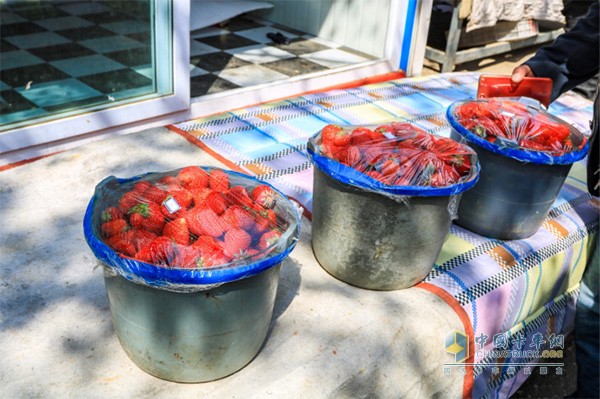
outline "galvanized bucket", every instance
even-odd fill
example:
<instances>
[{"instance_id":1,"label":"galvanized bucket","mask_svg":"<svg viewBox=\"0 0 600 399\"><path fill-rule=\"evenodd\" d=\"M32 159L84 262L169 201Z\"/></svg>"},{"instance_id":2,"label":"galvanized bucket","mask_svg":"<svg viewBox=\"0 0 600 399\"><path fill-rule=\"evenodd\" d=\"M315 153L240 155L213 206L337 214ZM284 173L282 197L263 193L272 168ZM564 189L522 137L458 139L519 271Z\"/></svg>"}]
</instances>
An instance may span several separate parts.
<instances>
[{"instance_id":1,"label":"galvanized bucket","mask_svg":"<svg viewBox=\"0 0 600 399\"><path fill-rule=\"evenodd\" d=\"M497 154L480 147L474 143L468 143L478 154L482 170L478 183L469 191L464 193L459 206L456 224L478 234L488 237L506 240L522 239L534 235L542 224L558 195L573 164L537 164L524 162ZM460 135L454 131L450 136L459 141Z\"/></svg>"},{"instance_id":2,"label":"galvanized bucket","mask_svg":"<svg viewBox=\"0 0 600 399\"><path fill-rule=\"evenodd\" d=\"M296 206L276 189L277 201L274 207L281 229L281 236L258 256L230 260L227 264L209 267L175 268L143 262L116 252L101 237L101 212L107 204L112 203L114 190L124 184L126 188L139 182L141 178L156 175L147 174L127 179L107 178L98 184L84 216L84 234L90 248L104 269L104 279L115 331L123 349L136 365L148 373L166 380L178 382L205 382L225 377L243 368L257 355L267 336L272 317L281 265L297 243L300 230L300 217ZM238 184L259 180L236 172L228 171L229 177Z\"/></svg>"},{"instance_id":3,"label":"galvanized bucket","mask_svg":"<svg viewBox=\"0 0 600 399\"><path fill-rule=\"evenodd\" d=\"M132 282L119 275L105 275L105 283L116 334L125 352L137 366L146 372L162 379L178 382L204 382L222 378L238 371L250 362L258 353L266 338L271 320L278 283L280 264L255 276L224 284L210 290L186 293L168 291Z\"/></svg>"},{"instance_id":4,"label":"galvanized bucket","mask_svg":"<svg viewBox=\"0 0 600 399\"><path fill-rule=\"evenodd\" d=\"M460 196L409 197L406 201L398 201L383 195L368 191L339 182L315 167L314 174L312 235L312 245L315 256L322 267L334 277L354 286L375 290L392 290L408 288L423 280L431 271L440 252L451 224L451 216Z\"/></svg>"},{"instance_id":5,"label":"galvanized bucket","mask_svg":"<svg viewBox=\"0 0 600 399\"><path fill-rule=\"evenodd\" d=\"M493 143L465 128L457 118L456 109L469 101L457 101L447 109L446 116L452 128L451 137L457 141L466 142L477 154L480 161L481 171L479 181L472 190L464 193L458 211L458 218L456 224L476 233L487 237L506 240L524 239L531 236L537 232L557 197L574 162L583 158L587 153L589 146L583 134L569 125L572 150L558 155L546 151L528 150L508 141L497 140L500 144ZM556 123L566 124L542 110L529 106L528 112L544 114L545 118ZM514 129L523 128L523 124L515 123ZM476 100L476 102L484 102L488 100Z\"/></svg>"}]
</instances>

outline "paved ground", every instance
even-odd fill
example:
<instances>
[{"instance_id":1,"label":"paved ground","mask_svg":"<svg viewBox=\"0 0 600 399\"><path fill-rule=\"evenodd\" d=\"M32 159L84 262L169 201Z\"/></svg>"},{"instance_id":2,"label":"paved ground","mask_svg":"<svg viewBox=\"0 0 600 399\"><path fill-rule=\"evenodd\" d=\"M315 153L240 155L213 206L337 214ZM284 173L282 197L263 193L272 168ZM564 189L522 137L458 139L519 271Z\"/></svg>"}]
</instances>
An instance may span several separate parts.
<instances>
[{"instance_id":1,"label":"paved ground","mask_svg":"<svg viewBox=\"0 0 600 399\"><path fill-rule=\"evenodd\" d=\"M384 376L399 372L390 367L385 347L401 352L408 363L414 363L414 354L394 344L399 333L413 338L418 334L413 327L426 321L418 317L409 323L411 309L423 303L439 300L424 293L413 296L402 293L385 293L389 306L372 314L373 294L362 290L356 291L328 277L312 259L307 231L283 272L274 318L279 327L270 329L268 342L252 365L219 384L185 385L168 383L149 376L137 369L124 354L115 338L100 271L93 269L94 259L83 241L81 230L81 216L95 184L107 175L130 176L149 170L167 170L188 164L210 162L195 148L176 135L158 129L140 134L122 137L107 144L95 143L1 173L0 206L5 223L0 240L3 245L0 293L0 337L11 344L0 347L0 357L5 360L0 368L0 397L90 397L141 396L168 397L172 395L244 395L239 386L255 387L256 392L273 395L295 389L297 393L323 392L324 386L311 385L311 378L326 376L332 384L326 391L344 397L360 396L358 382L371 381L369 387L382 394L394 388ZM534 374L515 394L515 398L562 398L574 391L576 370L573 340L568 339L563 376ZM472 70L506 73L531 54L532 48L486 60L457 66L456 71ZM424 330L434 335L436 329L444 331L458 324L430 307ZM458 387L450 381L433 383L440 370L433 368L428 372L429 394L444 396ZM351 362L336 370L334 357L347 356L357 347L367 348L369 355L362 366ZM340 311L348 312L349 324L359 322L360 327L340 336L338 325L328 327L330 320ZM400 377L408 386L405 392L412 397L420 385L414 373ZM335 294L328 309L314 306L325 289ZM377 331L368 323L383 318L389 322L390 331ZM319 319L321 323L313 332L302 329L307 317ZM263 372L276 369L283 377L274 381L265 381ZM435 350L419 355L434 358L439 355ZM343 306L358 302L360 307L349 310ZM331 366L327 371L318 366L317 360ZM278 353L287 355L280 361L274 360ZM424 74L436 73L434 64ZM364 338L376 336L377 341L369 342ZM292 351L282 351L286 344Z\"/></svg>"},{"instance_id":2,"label":"paved ground","mask_svg":"<svg viewBox=\"0 0 600 399\"><path fill-rule=\"evenodd\" d=\"M463 378L457 373L446 375L442 367L453 355L446 353L443 343L448 332L463 328L459 318L442 299L423 289L382 292L359 289L338 281L326 273L315 260L310 243L311 225L305 219L299 242L282 266L272 319L265 343L256 358L246 367L227 378L201 384L176 384L153 377L140 370L126 355L117 338L106 293L102 271L83 237L82 218L96 184L107 176L130 177L150 171L167 171L193 164L220 166L215 160L177 134L160 128L92 143L21 166L0 172L0 213L3 219L0 237L0 376L0 398L122 398L160 397L276 398L437 397L460 397ZM186 357L175 352L174 363Z\"/></svg>"},{"instance_id":3,"label":"paved ground","mask_svg":"<svg viewBox=\"0 0 600 399\"><path fill-rule=\"evenodd\" d=\"M520 388L513 397L516 398L563 398L573 393L576 389L576 382L577 368L575 360L575 349L573 335L567 338L564 361L565 365L563 375L541 375L536 370L532 375ZM476 71L483 73L506 75L510 75L513 69L531 57L541 45L522 49L462 64L455 66L454 72ZM423 75L427 75L438 74L440 70L440 65L426 59L424 65Z\"/></svg>"},{"instance_id":4,"label":"paved ground","mask_svg":"<svg viewBox=\"0 0 600 399\"><path fill-rule=\"evenodd\" d=\"M567 397L575 392L576 388L576 383L577 367L575 357L575 348L573 336L572 335L567 338L565 345L565 356L563 360L565 364L563 375L557 375L548 373L553 375L540 375L536 370L532 375L520 388L512 398L526 398L530 399L549 398L562 398Z\"/></svg>"}]
</instances>

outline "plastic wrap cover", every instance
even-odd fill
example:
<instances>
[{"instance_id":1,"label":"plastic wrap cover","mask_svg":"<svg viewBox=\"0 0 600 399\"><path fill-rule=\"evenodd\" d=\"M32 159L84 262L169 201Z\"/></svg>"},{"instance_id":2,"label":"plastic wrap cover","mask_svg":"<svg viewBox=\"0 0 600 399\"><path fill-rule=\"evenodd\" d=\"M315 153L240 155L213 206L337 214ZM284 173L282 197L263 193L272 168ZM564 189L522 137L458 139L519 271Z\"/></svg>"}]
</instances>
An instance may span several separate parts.
<instances>
[{"instance_id":1,"label":"plastic wrap cover","mask_svg":"<svg viewBox=\"0 0 600 399\"><path fill-rule=\"evenodd\" d=\"M540 107L534 107L529 103L517 102L516 99L508 100L490 99L486 100L471 100L454 102L446 111L446 116L453 130L460 135L469 143L473 143L489 151L524 162L538 164L571 164L580 160L586 156L589 146L587 139L582 133L572 126L548 113ZM527 145L540 136L541 127L550 128L554 125L568 128L570 133L569 138L573 146L567 146L553 150L533 149ZM477 103L483 106L485 111L473 118L460 119L458 108L466 104L471 105ZM473 130L479 129L484 133L495 137L495 142L491 142L464 126L471 125Z\"/></svg>"},{"instance_id":2,"label":"plastic wrap cover","mask_svg":"<svg viewBox=\"0 0 600 399\"><path fill-rule=\"evenodd\" d=\"M319 149L320 137L320 132L310 138L307 147L307 151L314 165L320 169L323 173L340 182L353 187L383 195L400 202L406 202L413 196L431 197L436 196L451 196L462 193L475 185L479 177L480 166L475 153L471 155L472 168L468 176L465 176L460 182L443 187L387 185L349 166L332 159L321 153ZM391 139L395 141L398 139Z\"/></svg>"},{"instance_id":3,"label":"plastic wrap cover","mask_svg":"<svg viewBox=\"0 0 600 399\"><path fill-rule=\"evenodd\" d=\"M296 206L283 194L271 186L279 196L275 209L278 216L288 222L288 227L282 234L278 242L273 244L265 253L265 257L252 261L245 259L214 267L184 269L163 267L140 261L121 255L104 243L100 234L100 219L98 213L103 202L117 187L130 186L138 180L172 174L173 172L165 173L150 173L125 179L117 178L113 176L108 177L98 184L93 197L88 204L83 223L85 239L95 256L105 266L105 275L120 275L129 280L139 284L175 292L195 292L207 290L226 283L254 276L282 262L294 248L298 240L301 224L301 220ZM232 179L247 185L261 185L268 184L252 177L232 171L224 170ZM201 167L206 170L217 169Z\"/></svg>"}]
</instances>

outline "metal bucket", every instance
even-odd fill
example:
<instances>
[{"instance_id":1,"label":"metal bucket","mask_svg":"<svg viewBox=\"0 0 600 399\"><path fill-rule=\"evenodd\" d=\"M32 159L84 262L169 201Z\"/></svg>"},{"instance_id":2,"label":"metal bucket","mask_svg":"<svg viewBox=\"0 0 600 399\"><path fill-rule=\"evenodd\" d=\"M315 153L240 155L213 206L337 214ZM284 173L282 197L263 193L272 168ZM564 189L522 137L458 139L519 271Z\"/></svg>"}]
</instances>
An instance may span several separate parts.
<instances>
[{"instance_id":1,"label":"metal bucket","mask_svg":"<svg viewBox=\"0 0 600 399\"><path fill-rule=\"evenodd\" d=\"M508 240L527 238L536 233L543 222L557 197L573 164L538 164L524 162L489 151L470 141L468 145L477 152L481 167L481 171L478 183L470 190L463 193L458 210L458 219L454 223L476 233L487 237ZM451 137L457 141L461 140L461 135L453 130Z\"/></svg>"},{"instance_id":2,"label":"metal bucket","mask_svg":"<svg viewBox=\"0 0 600 399\"><path fill-rule=\"evenodd\" d=\"M458 196L435 197L409 197L406 202L398 202L386 196L363 190L342 183L330 177L315 167L314 172L312 235L312 246L316 259L325 270L336 278L354 286L375 290L393 290L407 288L419 282L430 273L440 252L451 224L451 213L448 209L457 202Z\"/></svg>"},{"instance_id":3,"label":"metal bucket","mask_svg":"<svg viewBox=\"0 0 600 399\"><path fill-rule=\"evenodd\" d=\"M223 284L210 290L190 293L173 292L131 282L120 275L105 275L105 283L115 330L122 347L134 363L147 373L166 380L178 382L206 382L227 376L239 370L249 363L259 351L265 340L272 316L281 263L251 277Z\"/></svg>"}]
</instances>

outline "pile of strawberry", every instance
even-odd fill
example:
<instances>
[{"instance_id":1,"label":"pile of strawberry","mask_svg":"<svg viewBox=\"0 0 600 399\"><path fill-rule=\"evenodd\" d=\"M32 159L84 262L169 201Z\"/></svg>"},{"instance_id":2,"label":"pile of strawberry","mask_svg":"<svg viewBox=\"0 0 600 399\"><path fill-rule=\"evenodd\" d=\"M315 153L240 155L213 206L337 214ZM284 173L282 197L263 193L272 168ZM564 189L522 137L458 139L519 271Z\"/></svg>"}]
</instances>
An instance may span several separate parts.
<instances>
[{"instance_id":1,"label":"pile of strawberry","mask_svg":"<svg viewBox=\"0 0 600 399\"><path fill-rule=\"evenodd\" d=\"M179 170L176 176L164 176L154 183L148 180L140 180L118 197L118 202L104 208L101 213L101 235L106 244L122 255L156 265L173 268L197 268L224 265L236 260L260 258L270 251L279 240L287 222L279 220L274 209L278 195L269 185L257 185L252 188L230 184L229 175L221 169L206 170L194 165Z\"/></svg>"},{"instance_id":2,"label":"pile of strawberry","mask_svg":"<svg viewBox=\"0 0 600 399\"><path fill-rule=\"evenodd\" d=\"M533 112L524 104L518 102L505 100L490 100L469 102L456 107L455 113L457 117L457 121L468 130L492 143L503 145L512 145L527 150L547 152L555 156L561 156L585 145L585 140L575 149L572 141L570 128L565 124L559 122L540 112Z\"/></svg>"},{"instance_id":3,"label":"pile of strawberry","mask_svg":"<svg viewBox=\"0 0 600 399\"><path fill-rule=\"evenodd\" d=\"M443 187L457 183L464 177L469 175L472 167L471 158L474 153L470 148L451 139L432 135L408 123L391 122L374 128L362 127L345 128L335 125L326 125L321 132L321 146L323 155L349 166L386 185L395 186L420 186Z\"/></svg>"}]
</instances>

